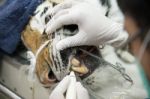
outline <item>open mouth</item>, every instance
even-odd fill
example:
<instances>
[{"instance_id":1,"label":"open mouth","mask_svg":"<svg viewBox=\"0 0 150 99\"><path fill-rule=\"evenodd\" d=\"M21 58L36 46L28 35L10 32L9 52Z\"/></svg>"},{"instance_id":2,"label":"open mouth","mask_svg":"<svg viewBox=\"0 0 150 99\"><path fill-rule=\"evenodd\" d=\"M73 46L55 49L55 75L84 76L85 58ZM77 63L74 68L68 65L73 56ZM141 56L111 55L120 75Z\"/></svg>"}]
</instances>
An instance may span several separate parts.
<instances>
[{"instance_id":1,"label":"open mouth","mask_svg":"<svg viewBox=\"0 0 150 99\"><path fill-rule=\"evenodd\" d=\"M61 54L60 53L62 61L63 62L60 62L63 67L63 69L59 68L59 66L55 65L54 65L55 67L50 66L49 71L47 72L45 72L45 76L43 77L41 77L41 74L40 76L41 78L46 78L42 81L45 86L46 87L50 87L48 86L54 83L56 83L63 79L66 75L72 71L74 71L78 77L79 76L82 80L83 79L90 75L99 65L99 61L94 59L90 56L80 50L80 49L85 50L88 52L94 54L92 55L96 55L101 56L97 48L98 47L90 46L81 46L83 47L79 47L69 48L64 50L60 52Z\"/></svg>"},{"instance_id":2,"label":"open mouth","mask_svg":"<svg viewBox=\"0 0 150 99\"><path fill-rule=\"evenodd\" d=\"M58 54L55 56L49 53L45 56L49 58L47 58L43 57L43 58L41 58L42 56L37 60L36 71L40 81L44 86L45 87L49 87L55 83L59 82L61 80L68 74L72 71L74 71L77 76L81 79L83 79L87 77L94 72L94 71L99 65L99 60L94 59L93 57L83 52L82 50L84 50L88 52L93 54L94 55L101 57L100 53L97 47L93 46L79 46L81 47L76 47L68 48L62 51L60 51L60 54ZM42 64L37 64L44 58L45 58L45 61L42 61ZM47 51L44 51L40 53L42 54L40 55L44 55L45 54L43 53ZM58 58L58 57L62 59L61 60L59 59ZM56 56L59 55L61 56ZM51 49L50 51L52 51Z\"/></svg>"}]
</instances>

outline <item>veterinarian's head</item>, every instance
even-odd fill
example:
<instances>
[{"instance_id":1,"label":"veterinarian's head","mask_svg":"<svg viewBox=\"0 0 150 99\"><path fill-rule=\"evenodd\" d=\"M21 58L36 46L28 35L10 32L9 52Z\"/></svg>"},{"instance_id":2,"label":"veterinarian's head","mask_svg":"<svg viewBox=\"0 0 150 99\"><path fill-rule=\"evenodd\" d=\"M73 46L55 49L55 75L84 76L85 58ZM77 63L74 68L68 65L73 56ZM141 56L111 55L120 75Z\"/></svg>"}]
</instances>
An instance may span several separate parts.
<instances>
[{"instance_id":1,"label":"veterinarian's head","mask_svg":"<svg viewBox=\"0 0 150 99\"><path fill-rule=\"evenodd\" d=\"M146 75L150 82L150 60L149 62L150 56L150 1L148 0L117 0L118 2L118 4L125 17L124 26L125 29L129 34L130 39L128 43L131 51L134 55L138 57L138 58L141 63ZM150 91L150 88L147 89Z\"/></svg>"}]
</instances>

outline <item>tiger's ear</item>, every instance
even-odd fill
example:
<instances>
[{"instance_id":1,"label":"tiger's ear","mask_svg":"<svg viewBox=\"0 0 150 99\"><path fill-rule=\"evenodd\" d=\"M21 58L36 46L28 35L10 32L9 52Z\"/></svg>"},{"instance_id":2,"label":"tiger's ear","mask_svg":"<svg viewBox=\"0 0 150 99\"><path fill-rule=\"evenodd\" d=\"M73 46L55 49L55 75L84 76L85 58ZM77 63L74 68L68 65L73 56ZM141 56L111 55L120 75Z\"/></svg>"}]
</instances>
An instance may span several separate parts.
<instances>
[{"instance_id":1,"label":"tiger's ear","mask_svg":"<svg viewBox=\"0 0 150 99\"><path fill-rule=\"evenodd\" d=\"M35 54L41 43L41 39L40 41L42 35L37 31L36 30L32 30L30 26L28 24L22 33L21 36L21 38L24 44L28 49L29 50L30 50Z\"/></svg>"}]
</instances>

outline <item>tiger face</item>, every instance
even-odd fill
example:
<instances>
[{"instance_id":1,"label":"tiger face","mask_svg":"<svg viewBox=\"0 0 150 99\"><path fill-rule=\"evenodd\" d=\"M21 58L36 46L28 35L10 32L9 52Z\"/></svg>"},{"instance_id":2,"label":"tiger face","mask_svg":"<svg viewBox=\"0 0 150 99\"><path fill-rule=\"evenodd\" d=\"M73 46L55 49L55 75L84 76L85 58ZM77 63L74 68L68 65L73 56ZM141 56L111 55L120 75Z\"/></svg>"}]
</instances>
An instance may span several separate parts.
<instances>
[{"instance_id":1,"label":"tiger face","mask_svg":"<svg viewBox=\"0 0 150 99\"><path fill-rule=\"evenodd\" d=\"M45 1L40 5L39 5L34 14L31 18L28 24L25 29L22 33L22 40L25 46L35 55L36 59L35 70L40 82L47 87L48 87L57 82L61 80L71 71L75 71L76 75L81 79L83 79L90 75L99 65L99 61L92 58L93 57L84 52L85 51L94 55L101 57L98 47L94 46L79 46L68 48L64 50L60 51L57 51L55 46L59 40L60 41L62 39L66 38L66 37L75 35L78 31L78 27L76 25L72 25L64 26L58 30L54 33L52 33L49 35L46 34L45 31L46 24L51 20L52 16L47 14L48 13L49 13L54 6L58 4L58 2L54 2L55 0L52 1Z\"/></svg>"}]
</instances>

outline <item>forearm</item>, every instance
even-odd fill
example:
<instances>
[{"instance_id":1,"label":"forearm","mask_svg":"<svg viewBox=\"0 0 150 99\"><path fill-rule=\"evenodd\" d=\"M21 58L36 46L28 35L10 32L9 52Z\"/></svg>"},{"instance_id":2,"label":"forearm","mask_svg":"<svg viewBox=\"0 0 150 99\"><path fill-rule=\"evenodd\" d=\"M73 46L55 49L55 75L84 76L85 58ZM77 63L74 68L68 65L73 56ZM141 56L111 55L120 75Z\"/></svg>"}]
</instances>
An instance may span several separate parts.
<instances>
[{"instance_id":1,"label":"forearm","mask_svg":"<svg viewBox=\"0 0 150 99\"><path fill-rule=\"evenodd\" d=\"M109 12L108 17L112 20L118 23L119 24L121 24L119 26L115 26L114 27L113 29L115 29L115 27L118 29L115 30L117 31L113 34L117 34L116 37L112 38L112 40L108 41L108 45L109 44L115 47L120 47L124 44L125 44L128 38L128 33L124 30L123 21L124 23L124 18L117 4L116 0L110 0L111 7ZM120 27L118 28L117 27Z\"/></svg>"},{"instance_id":2,"label":"forearm","mask_svg":"<svg viewBox=\"0 0 150 99\"><path fill-rule=\"evenodd\" d=\"M120 26L117 25L112 28L112 32L113 31L115 32L112 34L110 34L110 38L111 37L106 43L113 46L114 47L118 48L119 47L123 46L126 42L128 38L128 33L123 29L123 25L120 24ZM111 32L111 29L110 30Z\"/></svg>"}]
</instances>

